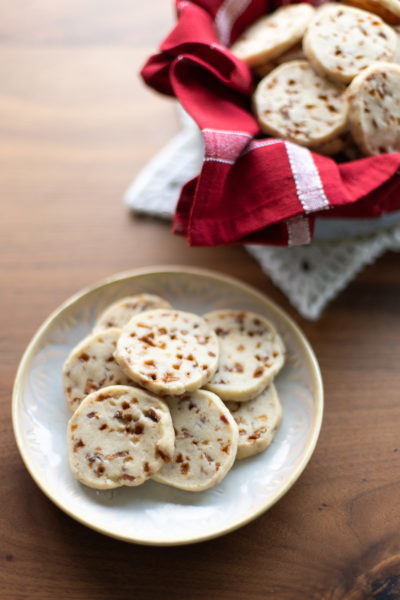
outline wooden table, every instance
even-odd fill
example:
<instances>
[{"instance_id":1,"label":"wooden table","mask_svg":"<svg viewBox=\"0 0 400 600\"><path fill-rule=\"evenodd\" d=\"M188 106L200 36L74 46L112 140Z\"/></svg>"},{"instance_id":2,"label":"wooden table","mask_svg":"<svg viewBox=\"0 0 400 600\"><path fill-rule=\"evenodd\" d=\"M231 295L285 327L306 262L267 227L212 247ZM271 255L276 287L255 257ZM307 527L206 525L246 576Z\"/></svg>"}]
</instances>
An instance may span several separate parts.
<instances>
[{"instance_id":1,"label":"wooden table","mask_svg":"<svg viewBox=\"0 0 400 600\"><path fill-rule=\"evenodd\" d=\"M174 103L147 90L137 76L139 67L169 28L173 18L172 3L159 0L145 3L125 0L15 0L0 7L0 175L1 219L0 444L0 597L5 600L162 598L260 600L400 598L400 280L398 255L388 254L364 271L331 305L316 324L303 320L242 248L189 249L184 239L172 236L168 225L152 219L133 219L120 200L132 178L178 129ZM188 547L159 548L136 546L110 539L80 525L55 507L35 485L23 464L14 442L10 417L11 390L18 362L29 340L44 318L73 292L114 273L148 265L177 264L209 267L240 278L267 294L291 314L309 338L320 361L325 384L326 406L321 436L311 461L298 482L271 510L243 528L224 537Z\"/></svg>"}]
</instances>

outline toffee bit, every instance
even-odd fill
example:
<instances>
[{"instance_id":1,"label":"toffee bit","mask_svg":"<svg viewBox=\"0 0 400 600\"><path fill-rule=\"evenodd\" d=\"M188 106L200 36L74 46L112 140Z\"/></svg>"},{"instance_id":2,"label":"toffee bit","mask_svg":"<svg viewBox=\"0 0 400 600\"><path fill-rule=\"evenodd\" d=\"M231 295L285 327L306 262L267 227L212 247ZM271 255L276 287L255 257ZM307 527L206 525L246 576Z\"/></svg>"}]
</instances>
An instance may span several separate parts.
<instances>
[{"instance_id":1,"label":"toffee bit","mask_svg":"<svg viewBox=\"0 0 400 600\"><path fill-rule=\"evenodd\" d=\"M186 463L181 464L180 471L182 475L186 475L188 473L189 469L189 463L186 462Z\"/></svg>"},{"instance_id":2,"label":"toffee bit","mask_svg":"<svg viewBox=\"0 0 400 600\"><path fill-rule=\"evenodd\" d=\"M262 376L264 372L264 368L262 367L258 367L254 370L253 375L254 376L252 377L257 378Z\"/></svg>"},{"instance_id":3,"label":"toffee bit","mask_svg":"<svg viewBox=\"0 0 400 600\"><path fill-rule=\"evenodd\" d=\"M128 455L128 451L120 451L113 454L108 455L105 457L109 460L113 460L116 458L120 458L124 457Z\"/></svg>"},{"instance_id":4,"label":"toffee bit","mask_svg":"<svg viewBox=\"0 0 400 600\"><path fill-rule=\"evenodd\" d=\"M135 477L127 474L123 474L121 477L122 480L134 481L135 479Z\"/></svg>"},{"instance_id":5,"label":"toffee bit","mask_svg":"<svg viewBox=\"0 0 400 600\"><path fill-rule=\"evenodd\" d=\"M84 390L84 393L88 395L89 394L93 391L95 391L99 389L99 385L96 384L92 379L88 379L86 382Z\"/></svg>"},{"instance_id":6,"label":"toffee bit","mask_svg":"<svg viewBox=\"0 0 400 600\"><path fill-rule=\"evenodd\" d=\"M76 452L77 452L79 448L81 448L85 446L84 441L83 443L82 439L78 439L80 440L74 444L73 451Z\"/></svg>"},{"instance_id":7,"label":"toffee bit","mask_svg":"<svg viewBox=\"0 0 400 600\"><path fill-rule=\"evenodd\" d=\"M159 422L160 418L160 417L157 413L153 408L149 408L148 410L144 412L144 416L150 419L154 422Z\"/></svg>"}]
</instances>

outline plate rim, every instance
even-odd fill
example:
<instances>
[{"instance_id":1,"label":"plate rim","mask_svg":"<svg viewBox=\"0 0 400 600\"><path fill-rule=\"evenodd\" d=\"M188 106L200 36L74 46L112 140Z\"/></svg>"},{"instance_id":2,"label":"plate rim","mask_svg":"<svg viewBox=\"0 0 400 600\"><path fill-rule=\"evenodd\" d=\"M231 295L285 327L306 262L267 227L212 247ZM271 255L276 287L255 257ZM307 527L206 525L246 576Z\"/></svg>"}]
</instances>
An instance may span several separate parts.
<instances>
[{"instance_id":1,"label":"plate rim","mask_svg":"<svg viewBox=\"0 0 400 600\"><path fill-rule=\"evenodd\" d=\"M178 546L201 542L216 538L229 533L247 524L268 510L284 496L299 478L307 465L315 449L321 430L324 408L324 392L321 371L317 359L309 341L295 322L282 308L261 291L237 278L211 269L181 265L154 265L156 266L141 267L111 275L91 285L86 286L69 297L54 310L50 314L42 323L31 338L18 364L12 392L12 422L14 435L19 453L31 477L39 488L59 509L79 523L99 533L125 542L151 546ZM198 534L189 539L154 541L116 533L93 523L76 514L62 503L43 483L32 461L19 425L18 410L23 387L22 383L30 360L34 357L37 345L41 338L60 315L85 296L118 281L130 279L142 275L154 275L158 273L183 273L215 279L237 287L271 307L278 315L294 332L304 349L311 367L311 375L315 384L314 403L315 407L313 432L302 459L284 486L271 500L233 524L204 535Z\"/></svg>"}]
</instances>

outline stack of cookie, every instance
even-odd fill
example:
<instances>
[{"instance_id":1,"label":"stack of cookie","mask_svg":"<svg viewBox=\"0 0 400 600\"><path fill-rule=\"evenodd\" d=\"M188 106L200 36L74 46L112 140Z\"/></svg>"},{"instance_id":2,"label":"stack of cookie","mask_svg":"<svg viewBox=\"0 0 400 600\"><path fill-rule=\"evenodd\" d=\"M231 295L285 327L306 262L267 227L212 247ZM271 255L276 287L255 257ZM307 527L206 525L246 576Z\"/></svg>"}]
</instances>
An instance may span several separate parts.
<instances>
[{"instance_id":1,"label":"stack of cookie","mask_svg":"<svg viewBox=\"0 0 400 600\"><path fill-rule=\"evenodd\" d=\"M70 464L74 476L84 484L99 489L138 485L151 478L159 482L189 491L201 491L219 483L233 465L235 460L259 453L269 446L281 421L282 409L273 381L284 362L284 345L271 323L256 313L222 310L201 316L173 309L163 298L148 294L120 299L104 311L96 322L93 332L72 350L63 366L63 385L66 401L73 414L68 425L68 444Z\"/></svg>"},{"instance_id":2,"label":"stack of cookie","mask_svg":"<svg viewBox=\"0 0 400 600\"><path fill-rule=\"evenodd\" d=\"M248 64L260 79L253 97L253 108L261 129L264 133L300 144L322 154L333 155L343 152L348 158L355 158L359 155L369 156L400 151L400 0L347 0L354 6L333 2L324 4L317 9L308 4L302 3L285 6L259 20L243 33L231 48L232 52Z\"/></svg>"}]
</instances>

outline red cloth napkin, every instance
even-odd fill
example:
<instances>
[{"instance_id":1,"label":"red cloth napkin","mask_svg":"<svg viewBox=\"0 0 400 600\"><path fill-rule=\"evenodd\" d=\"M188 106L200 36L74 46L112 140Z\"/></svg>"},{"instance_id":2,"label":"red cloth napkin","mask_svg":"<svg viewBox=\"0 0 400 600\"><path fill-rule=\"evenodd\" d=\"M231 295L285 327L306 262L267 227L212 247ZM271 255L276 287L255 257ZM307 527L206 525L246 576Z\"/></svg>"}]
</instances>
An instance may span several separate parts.
<instances>
[{"instance_id":1,"label":"red cloth napkin","mask_svg":"<svg viewBox=\"0 0 400 600\"><path fill-rule=\"evenodd\" d=\"M178 0L176 4L178 19L176 26L160 46L160 52L149 58L141 73L145 82L162 93L176 96L202 130L205 152L200 175L183 186L176 211L173 229L175 233L186 235L190 245L201 246L241 243L254 243L284 245L305 244L312 241L315 217L331 218L374 217L400 209L400 153L388 154L340 164L331 159L289 142L261 136L259 128L250 108L250 99L254 84L249 68L227 48L249 24L262 15L292 0L274 2L266 0Z\"/></svg>"}]
</instances>

